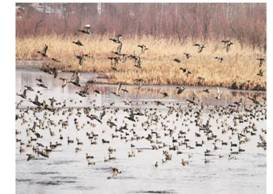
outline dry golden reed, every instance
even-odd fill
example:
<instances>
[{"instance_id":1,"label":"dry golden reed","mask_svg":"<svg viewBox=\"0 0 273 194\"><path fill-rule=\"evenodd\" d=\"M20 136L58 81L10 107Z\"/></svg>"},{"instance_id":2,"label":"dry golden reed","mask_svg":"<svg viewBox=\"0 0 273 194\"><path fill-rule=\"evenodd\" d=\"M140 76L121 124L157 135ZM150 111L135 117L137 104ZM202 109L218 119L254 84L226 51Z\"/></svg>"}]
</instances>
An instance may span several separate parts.
<instances>
[{"instance_id":1,"label":"dry golden reed","mask_svg":"<svg viewBox=\"0 0 273 194\"><path fill-rule=\"evenodd\" d=\"M105 73L109 78L109 82L114 82L135 83L137 79L143 79L143 82L149 84L179 84L192 85L221 86L230 87L235 84L243 89L265 88L266 84L266 77L257 75L260 69L266 73L266 64L259 68L259 62L256 58L265 57L265 52L245 45L242 47L238 41L234 41L229 52L225 51L224 44L219 41L212 40L203 42L206 47L200 54L197 48L192 45L198 41L187 40L182 44L176 39L161 39L148 36L129 38L123 38L123 44L122 53L139 55L141 56L142 62L142 69L135 67L133 60L128 60L124 63L120 62L117 66L117 71L112 71L110 61L108 57L113 55L112 51L116 50L117 45L108 39L112 36L81 36L75 37L73 36L65 37L54 35L49 35L45 36L20 38L16 38L16 60L45 60L36 51L43 49L44 44L48 44L48 56L61 60L61 63L50 62L54 66L65 71L72 71L76 70ZM91 55L91 57L85 60L82 69L79 69L78 61L75 55L82 51ZM140 54L140 49L137 44L145 44L148 48L147 52ZM188 77L179 69L181 67L186 68L192 72ZM84 44L84 47L79 47L71 42L79 40ZM223 62L221 63L214 58L217 56L223 57ZM189 53L193 56L189 59L186 59L184 52ZM180 59L182 63L175 63L174 58ZM205 79L200 81L200 77Z\"/></svg>"}]
</instances>

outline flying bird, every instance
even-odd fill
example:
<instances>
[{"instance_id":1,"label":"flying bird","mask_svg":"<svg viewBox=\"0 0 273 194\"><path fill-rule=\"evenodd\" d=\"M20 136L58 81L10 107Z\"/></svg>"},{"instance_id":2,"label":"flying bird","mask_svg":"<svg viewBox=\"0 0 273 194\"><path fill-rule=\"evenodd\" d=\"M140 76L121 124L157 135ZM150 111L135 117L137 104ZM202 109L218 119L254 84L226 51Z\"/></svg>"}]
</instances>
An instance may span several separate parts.
<instances>
[{"instance_id":1,"label":"flying bird","mask_svg":"<svg viewBox=\"0 0 273 194\"><path fill-rule=\"evenodd\" d=\"M37 53L41 54L43 57L47 57L48 45L45 44L45 45L41 51L37 51Z\"/></svg>"},{"instance_id":2,"label":"flying bird","mask_svg":"<svg viewBox=\"0 0 273 194\"><path fill-rule=\"evenodd\" d=\"M79 40L75 41L72 41L73 44L80 46L84 46L83 43Z\"/></svg>"}]
</instances>

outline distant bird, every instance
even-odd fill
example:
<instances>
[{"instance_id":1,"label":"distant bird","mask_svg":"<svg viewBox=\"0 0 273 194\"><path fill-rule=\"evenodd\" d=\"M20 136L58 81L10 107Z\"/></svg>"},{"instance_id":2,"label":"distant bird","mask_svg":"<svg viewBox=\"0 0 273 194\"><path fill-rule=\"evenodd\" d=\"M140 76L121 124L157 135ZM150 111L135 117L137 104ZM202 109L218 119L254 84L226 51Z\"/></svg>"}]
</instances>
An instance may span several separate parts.
<instances>
[{"instance_id":1,"label":"distant bird","mask_svg":"<svg viewBox=\"0 0 273 194\"><path fill-rule=\"evenodd\" d=\"M121 174L121 171L120 170L116 168L112 168L112 177L114 177L118 175L119 174Z\"/></svg>"},{"instance_id":2,"label":"distant bird","mask_svg":"<svg viewBox=\"0 0 273 194\"><path fill-rule=\"evenodd\" d=\"M120 58L117 56L112 56L107 58L111 61L111 66L116 66L119 62Z\"/></svg>"},{"instance_id":3,"label":"distant bird","mask_svg":"<svg viewBox=\"0 0 273 194\"><path fill-rule=\"evenodd\" d=\"M181 161L182 166L185 166L189 164L189 161L187 161L183 159Z\"/></svg>"},{"instance_id":4,"label":"distant bird","mask_svg":"<svg viewBox=\"0 0 273 194\"><path fill-rule=\"evenodd\" d=\"M60 77L62 78L58 78L63 81L62 86L63 89L67 84L67 82L68 84L67 79Z\"/></svg>"},{"instance_id":5,"label":"distant bird","mask_svg":"<svg viewBox=\"0 0 273 194\"><path fill-rule=\"evenodd\" d=\"M261 77L265 74L264 73L262 70L261 68L257 74L257 75Z\"/></svg>"},{"instance_id":6,"label":"distant bird","mask_svg":"<svg viewBox=\"0 0 273 194\"><path fill-rule=\"evenodd\" d=\"M200 43L196 43L192 46L194 46L198 47L199 51L198 49L198 53L201 53L205 47L205 45Z\"/></svg>"},{"instance_id":7,"label":"distant bird","mask_svg":"<svg viewBox=\"0 0 273 194\"><path fill-rule=\"evenodd\" d=\"M226 52L228 52L230 48L230 46L234 44L232 41L228 40L223 40L220 42L224 43L225 49L226 47Z\"/></svg>"},{"instance_id":8,"label":"distant bird","mask_svg":"<svg viewBox=\"0 0 273 194\"><path fill-rule=\"evenodd\" d=\"M168 97L168 93L166 92L164 92L160 93L164 96L162 97Z\"/></svg>"},{"instance_id":9,"label":"distant bird","mask_svg":"<svg viewBox=\"0 0 273 194\"><path fill-rule=\"evenodd\" d=\"M120 90L124 92L124 93L128 93L128 90L123 88Z\"/></svg>"},{"instance_id":10,"label":"distant bird","mask_svg":"<svg viewBox=\"0 0 273 194\"><path fill-rule=\"evenodd\" d=\"M130 58L134 60L134 66L138 68L141 68L141 58L139 56L135 55L129 55L128 58Z\"/></svg>"},{"instance_id":11,"label":"distant bird","mask_svg":"<svg viewBox=\"0 0 273 194\"><path fill-rule=\"evenodd\" d=\"M92 33L91 28L89 24L87 24L82 28L84 29L78 29L79 32L86 34L91 34Z\"/></svg>"},{"instance_id":12,"label":"distant bird","mask_svg":"<svg viewBox=\"0 0 273 194\"><path fill-rule=\"evenodd\" d=\"M180 60L176 58L172 61L178 62L176 63L181 63L181 60Z\"/></svg>"},{"instance_id":13,"label":"distant bird","mask_svg":"<svg viewBox=\"0 0 273 194\"><path fill-rule=\"evenodd\" d=\"M209 93L209 89L207 88L203 90L203 92L208 93Z\"/></svg>"},{"instance_id":14,"label":"distant bird","mask_svg":"<svg viewBox=\"0 0 273 194\"><path fill-rule=\"evenodd\" d=\"M147 46L143 44L142 45L138 45L139 48L141 48L141 52L142 54L147 50L148 50Z\"/></svg>"},{"instance_id":15,"label":"distant bird","mask_svg":"<svg viewBox=\"0 0 273 194\"><path fill-rule=\"evenodd\" d=\"M109 39L110 40L114 42L115 43L121 43L121 40L122 36L123 35L119 34L118 35L114 37Z\"/></svg>"},{"instance_id":16,"label":"distant bird","mask_svg":"<svg viewBox=\"0 0 273 194\"><path fill-rule=\"evenodd\" d=\"M35 156L31 154L27 154L27 161L35 159Z\"/></svg>"},{"instance_id":17,"label":"distant bird","mask_svg":"<svg viewBox=\"0 0 273 194\"><path fill-rule=\"evenodd\" d=\"M74 84L76 86L80 86L78 87L82 86L80 84L79 72L74 72L72 75L70 83Z\"/></svg>"},{"instance_id":18,"label":"distant bird","mask_svg":"<svg viewBox=\"0 0 273 194\"><path fill-rule=\"evenodd\" d=\"M221 40L222 43L226 44L232 41L228 40Z\"/></svg>"},{"instance_id":19,"label":"distant bird","mask_svg":"<svg viewBox=\"0 0 273 194\"><path fill-rule=\"evenodd\" d=\"M81 90L78 92L76 93L83 97L87 97L85 96L89 95L88 90L89 90L89 86L91 86L87 83L86 83L82 90Z\"/></svg>"},{"instance_id":20,"label":"distant bird","mask_svg":"<svg viewBox=\"0 0 273 194\"><path fill-rule=\"evenodd\" d=\"M75 56L79 61L78 62L80 66L82 66L85 59L85 57L89 57L89 55L88 54L84 54L82 51L79 55L75 55Z\"/></svg>"},{"instance_id":21,"label":"distant bird","mask_svg":"<svg viewBox=\"0 0 273 194\"><path fill-rule=\"evenodd\" d=\"M31 91L33 91L35 90L31 87L26 85L24 86L27 90Z\"/></svg>"},{"instance_id":22,"label":"distant bird","mask_svg":"<svg viewBox=\"0 0 273 194\"><path fill-rule=\"evenodd\" d=\"M113 66L110 68L114 71L117 71L117 68Z\"/></svg>"},{"instance_id":23,"label":"distant bird","mask_svg":"<svg viewBox=\"0 0 273 194\"><path fill-rule=\"evenodd\" d=\"M260 103L257 99L257 95L252 96L254 97L248 97L248 99L249 99L255 104L260 104Z\"/></svg>"},{"instance_id":24,"label":"distant bird","mask_svg":"<svg viewBox=\"0 0 273 194\"><path fill-rule=\"evenodd\" d=\"M38 95L36 95L34 101L31 101L34 105L41 106L41 104L43 103L39 102Z\"/></svg>"},{"instance_id":25,"label":"distant bird","mask_svg":"<svg viewBox=\"0 0 273 194\"><path fill-rule=\"evenodd\" d=\"M189 59L192 55L188 53L184 53L184 54L187 60L188 59Z\"/></svg>"},{"instance_id":26,"label":"distant bird","mask_svg":"<svg viewBox=\"0 0 273 194\"><path fill-rule=\"evenodd\" d=\"M257 58L256 60L260 61L259 62L259 66L260 68L263 64L265 60L264 58Z\"/></svg>"},{"instance_id":27,"label":"distant bird","mask_svg":"<svg viewBox=\"0 0 273 194\"><path fill-rule=\"evenodd\" d=\"M213 57L221 63L222 63L223 59L223 57L215 56L217 57Z\"/></svg>"},{"instance_id":28,"label":"distant bird","mask_svg":"<svg viewBox=\"0 0 273 194\"><path fill-rule=\"evenodd\" d=\"M36 78L37 81L41 83L43 82L41 78Z\"/></svg>"},{"instance_id":29,"label":"distant bird","mask_svg":"<svg viewBox=\"0 0 273 194\"><path fill-rule=\"evenodd\" d=\"M193 73L185 68L181 67L180 66L180 70L182 70L182 72L186 74L187 77L191 74Z\"/></svg>"},{"instance_id":30,"label":"distant bird","mask_svg":"<svg viewBox=\"0 0 273 194\"><path fill-rule=\"evenodd\" d=\"M83 65L84 57L83 55L76 55L76 58L79 60L78 63L81 67Z\"/></svg>"},{"instance_id":31,"label":"distant bird","mask_svg":"<svg viewBox=\"0 0 273 194\"><path fill-rule=\"evenodd\" d=\"M37 53L41 54L43 57L47 57L48 44L47 46L46 43L44 47L41 51L37 51Z\"/></svg>"},{"instance_id":32,"label":"distant bird","mask_svg":"<svg viewBox=\"0 0 273 194\"><path fill-rule=\"evenodd\" d=\"M114 42L115 43L119 44L117 48L117 51L116 52L120 54L121 54L122 44L121 40L122 36L123 35L119 34L118 35L114 37L109 39L110 40Z\"/></svg>"},{"instance_id":33,"label":"distant bird","mask_svg":"<svg viewBox=\"0 0 273 194\"><path fill-rule=\"evenodd\" d=\"M125 118L133 122L136 122L135 117L135 116L132 111L129 116L125 116Z\"/></svg>"},{"instance_id":34,"label":"distant bird","mask_svg":"<svg viewBox=\"0 0 273 194\"><path fill-rule=\"evenodd\" d=\"M228 52L230 48L230 46L234 44L233 42L229 42L228 44L227 42L226 48L226 52Z\"/></svg>"},{"instance_id":35,"label":"distant bird","mask_svg":"<svg viewBox=\"0 0 273 194\"><path fill-rule=\"evenodd\" d=\"M61 61L55 58L51 58L52 61L53 59L53 61L58 63L61 62Z\"/></svg>"},{"instance_id":36,"label":"distant bird","mask_svg":"<svg viewBox=\"0 0 273 194\"><path fill-rule=\"evenodd\" d=\"M112 91L114 92L111 92L112 94L119 97L120 95L116 92Z\"/></svg>"},{"instance_id":37,"label":"distant bird","mask_svg":"<svg viewBox=\"0 0 273 194\"><path fill-rule=\"evenodd\" d=\"M178 95L182 93L185 89L185 87L176 87L177 91L177 93Z\"/></svg>"},{"instance_id":38,"label":"distant bird","mask_svg":"<svg viewBox=\"0 0 273 194\"><path fill-rule=\"evenodd\" d=\"M114 57L118 57L118 60L124 63L124 61L125 63L129 55L122 53L121 53L117 51L113 51L111 52L117 56Z\"/></svg>"},{"instance_id":39,"label":"distant bird","mask_svg":"<svg viewBox=\"0 0 273 194\"><path fill-rule=\"evenodd\" d=\"M73 41L71 42L79 46L84 46L82 42L79 40L75 41Z\"/></svg>"},{"instance_id":40,"label":"distant bird","mask_svg":"<svg viewBox=\"0 0 273 194\"><path fill-rule=\"evenodd\" d=\"M220 100L223 93L223 90L222 92L218 86L217 89L217 96L215 98L219 100Z\"/></svg>"},{"instance_id":41,"label":"distant bird","mask_svg":"<svg viewBox=\"0 0 273 194\"><path fill-rule=\"evenodd\" d=\"M26 95L27 89L24 89L22 94L17 94L17 96L19 96L25 99L26 99Z\"/></svg>"},{"instance_id":42,"label":"distant bird","mask_svg":"<svg viewBox=\"0 0 273 194\"><path fill-rule=\"evenodd\" d=\"M121 54L122 45L123 45L121 41L120 42L117 48L117 53Z\"/></svg>"},{"instance_id":43,"label":"distant bird","mask_svg":"<svg viewBox=\"0 0 273 194\"><path fill-rule=\"evenodd\" d=\"M49 88L43 83L39 83L36 85L43 88L47 88L45 89Z\"/></svg>"},{"instance_id":44,"label":"distant bird","mask_svg":"<svg viewBox=\"0 0 273 194\"><path fill-rule=\"evenodd\" d=\"M100 94L100 91L98 90L94 90L94 93L99 94Z\"/></svg>"},{"instance_id":45,"label":"distant bird","mask_svg":"<svg viewBox=\"0 0 273 194\"><path fill-rule=\"evenodd\" d=\"M204 78L200 76L197 77L198 81L199 85L200 84L205 81L205 78Z\"/></svg>"},{"instance_id":46,"label":"distant bird","mask_svg":"<svg viewBox=\"0 0 273 194\"><path fill-rule=\"evenodd\" d=\"M56 68L54 66L54 69L53 67L51 71L55 79L56 77L57 79L58 72Z\"/></svg>"},{"instance_id":47,"label":"distant bird","mask_svg":"<svg viewBox=\"0 0 273 194\"><path fill-rule=\"evenodd\" d=\"M121 90L122 84L123 83L119 83L118 86L117 91L119 92Z\"/></svg>"}]
</instances>

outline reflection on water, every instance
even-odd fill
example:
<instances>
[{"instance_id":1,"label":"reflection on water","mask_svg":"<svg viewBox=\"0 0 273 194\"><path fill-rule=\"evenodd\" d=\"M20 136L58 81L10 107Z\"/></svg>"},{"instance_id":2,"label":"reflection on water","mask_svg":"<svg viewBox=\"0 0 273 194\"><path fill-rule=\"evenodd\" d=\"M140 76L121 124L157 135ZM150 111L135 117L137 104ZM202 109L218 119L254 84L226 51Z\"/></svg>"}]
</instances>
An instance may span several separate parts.
<instances>
[{"instance_id":1,"label":"reflection on water","mask_svg":"<svg viewBox=\"0 0 273 194\"><path fill-rule=\"evenodd\" d=\"M210 88L208 93L203 88L190 88L186 87L183 93L178 95L176 87L158 86L122 86L123 91L118 90L118 85L91 84L88 97L82 97L75 93L81 89L71 84L61 88L62 81L42 72L36 71L16 70L16 83L17 93L22 94L25 85L31 86L35 91L27 91L26 99L17 96L16 123L16 193L147 193L265 193L266 169L266 116L265 93L226 90L221 88L221 98L217 101L219 91L215 88ZM37 94L39 101L50 105L50 98L54 97L53 109L38 108L32 102ZM95 74L82 73L80 77L80 82L83 86L89 79L97 79ZM41 78L49 89L38 87L36 78ZM122 172L115 175L112 171L113 166ZM70 78L71 74L63 73L59 77ZM259 102L253 104L253 97ZM98 90L101 94L96 94L94 90ZM164 98L164 91L169 95Z\"/></svg>"}]
</instances>

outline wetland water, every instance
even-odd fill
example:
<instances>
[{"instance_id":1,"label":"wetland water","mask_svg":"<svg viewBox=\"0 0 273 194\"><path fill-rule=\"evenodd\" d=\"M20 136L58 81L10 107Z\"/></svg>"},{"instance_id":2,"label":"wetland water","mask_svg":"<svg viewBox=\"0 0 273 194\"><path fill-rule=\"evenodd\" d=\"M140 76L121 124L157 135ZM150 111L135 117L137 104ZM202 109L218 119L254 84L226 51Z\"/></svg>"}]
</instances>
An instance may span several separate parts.
<instances>
[{"instance_id":1,"label":"wetland water","mask_svg":"<svg viewBox=\"0 0 273 194\"><path fill-rule=\"evenodd\" d=\"M69 83L65 88L61 87L62 81L48 74L32 70L16 69L16 92L21 94L26 85L33 87L34 91L27 91L26 100L16 95L16 193L24 194L101 193L186 193L197 194L204 193L249 194L266 193L266 111L265 92L257 92L235 91L224 89L220 99L216 99L217 93L217 88L209 88L209 93L203 92L204 88L186 87L180 96L176 94L176 87L158 86L123 86L127 91L119 92L120 96L111 93L117 91L117 85L102 85L94 84L89 88L87 97L81 97L76 93L80 88ZM53 109L38 108L32 102L37 94L39 101L50 105L50 98L54 97ZM94 74L82 73L80 77L80 82L83 86L88 80L97 78ZM37 78L41 78L48 89L37 86ZM112 167L118 168L122 172L116 176L112 175ZM61 73L58 77L71 77L71 73ZM162 92L167 92L169 96L163 97ZM49 155L42 157L41 152ZM93 93L97 89L101 94ZM254 96L258 103L253 103Z\"/></svg>"}]
</instances>

